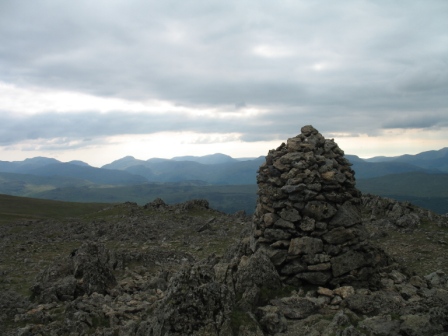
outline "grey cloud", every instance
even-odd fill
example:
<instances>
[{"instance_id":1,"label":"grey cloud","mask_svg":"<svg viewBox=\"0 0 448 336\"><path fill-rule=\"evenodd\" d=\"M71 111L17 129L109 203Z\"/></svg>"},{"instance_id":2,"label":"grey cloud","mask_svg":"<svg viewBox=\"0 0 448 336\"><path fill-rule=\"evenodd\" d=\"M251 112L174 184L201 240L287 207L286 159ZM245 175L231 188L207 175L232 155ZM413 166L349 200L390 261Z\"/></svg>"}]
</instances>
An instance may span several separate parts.
<instances>
[{"instance_id":1,"label":"grey cloud","mask_svg":"<svg viewBox=\"0 0 448 336\"><path fill-rule=\"evenodd\" d=\"M142 134L170 130L190 130L200 132L242 132L245 142L299 132L296 125L313 124L322 132L335 133L340 132L377 134L381 128L409 127L413 122L399 119L406 113L415 124L427 127L442 123L418 121L429 111L442 111L447 107L448 77L448 22L446 18L448 3L444 0L394 2L376 1L355 2L299 1L281 3L269 1L137 1L86 1L66 2L17 0L2 2L0 6L0 81L21 85L25 84L135 100L155 98L190 107L224 107L232 110L245 106L256 106L268 110L266 114L242 124L235 120L193 119L186 121L181 116L168 112L162 116L146 118L144 114L129 114L119 112L101 115L93 111L62 116L50 113L33 117L26 122L1 116L5 126L0 132L0 143L9 143L25 138L84 137L130 133Z\"/></svg>"},{"instance_id":2,"label":"grey cloud","mask_svg":"<svg viewBox=\"0 0 448 336\"><path fill-rule=\"evenodd\" d=\"M405 129L412 128L422 129L426 128L443 127L448 126L448 116L445 111L445 114L439 114L427 113L423 115L412 115L407 114L401 115L394 117L388 118L381 126L386 129L395 128L401 128Z\"/></svg>"},{"instance_id":3,"label":"grey cloud","mask_svg":"<svg viewBox=\"0 0 448 336\"><path fill-rule=\"evenodd\" d=\"M225 135L227 133L242 133L241 140L250 142L274 139L284 139L292 134L299 134L301 125L312 124L322 133L326 135L336 132L366 133L370 135L375 135L375 130L380 127L390 127L390 123L381 124L390 112L385 113L381 119L381 112L374 115L344 113L343 108L339 106L305 107L288 107L274 106L268 111L255 117L242 119L238 117L221 119L210 116L187 116L178 112L166 111L166 113L151 114L145 113L129 113L122 111L103 113L92 111L65 113L50 112L31 116L25 118L0 111L0 145L6 146L34 139L62 141L69 146L75 146L80 147L84 144L88 144L98 138L124 134L149 134L170 131L189 131L207 134L216 133ZM212 137L205 136L200 142L205 143L212 143L218 141ZM53 143L55 148L63 149L62 145Z\"/></svg>"}]
</instances>

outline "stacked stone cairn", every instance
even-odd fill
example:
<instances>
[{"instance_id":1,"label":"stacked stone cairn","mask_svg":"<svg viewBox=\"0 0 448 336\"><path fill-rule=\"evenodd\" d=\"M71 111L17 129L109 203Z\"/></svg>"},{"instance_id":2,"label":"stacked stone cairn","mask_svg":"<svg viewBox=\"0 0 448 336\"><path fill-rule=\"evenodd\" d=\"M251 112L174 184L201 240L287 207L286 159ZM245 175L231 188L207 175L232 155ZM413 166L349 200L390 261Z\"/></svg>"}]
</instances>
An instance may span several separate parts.
<instances>
[{"instance_id":1,"label":"stacked stone cairn","mask_svg":"<svg viewBox=\"0 0 448 336\"><path fill-rule=\"evenodd\" d=\"M253 251L263 249L270 258L285 283L293 285L311 284L337 287L343 284L364 284L369 281L376 268L387 263L385 256L366 242L366 232L362 224L360 211L361 193L356 189L354 173L348 160L344 157L344 153L332 139L326 139L312 126L308 125L301 128L301 134L288 140L275 150L270 150L266 158L266 162L259 168L257 179L259 189L258 198L254 219L251 247Z\"/></svg>"}]
</instances>

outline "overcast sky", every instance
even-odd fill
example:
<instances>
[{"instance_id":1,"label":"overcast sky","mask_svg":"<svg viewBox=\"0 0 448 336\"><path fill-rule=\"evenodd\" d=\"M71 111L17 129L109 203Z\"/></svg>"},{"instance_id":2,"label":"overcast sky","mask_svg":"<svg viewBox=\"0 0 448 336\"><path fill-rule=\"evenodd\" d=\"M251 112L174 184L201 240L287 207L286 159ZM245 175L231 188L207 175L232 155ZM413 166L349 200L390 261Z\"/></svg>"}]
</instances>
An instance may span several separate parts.
<instances>
[{"instance_id":1,"label":"overcast sky","mask_svg":"<svg viewBox=\"0 0 448 336\"><path fill-rule=\"evenodd\" d=\"M140 159L186 155L202 155L220 152L236 157L253 157L264 155L290 137L297 135L303 125L311 124L327 137L333 137L345 152L363 157L408 154L448 147L448 0L349 1L195 0L101 0L89 1L1 0L0 5L0 160L11 161L37 156L53 157L63 161L79 159L97 167L130 154Z\"/></svg>"}]
</instances>

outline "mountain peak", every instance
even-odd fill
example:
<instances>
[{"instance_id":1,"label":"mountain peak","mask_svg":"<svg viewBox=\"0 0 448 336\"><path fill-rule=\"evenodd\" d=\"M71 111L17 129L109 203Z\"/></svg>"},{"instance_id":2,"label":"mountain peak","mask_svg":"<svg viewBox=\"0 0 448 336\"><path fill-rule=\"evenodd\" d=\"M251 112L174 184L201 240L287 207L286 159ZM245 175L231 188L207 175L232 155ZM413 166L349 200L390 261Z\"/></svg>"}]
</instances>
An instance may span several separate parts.
<instances>
[{"instance_id":1,"label":"mountain peak","mask_svg":"<svg viewBox=\"0 0 448 336\"><path fill-rule=\"evenodd\" d=\"M183 156L173 157L172 160L175 161L192 161L197 162L203 164L218 164L234 162L237 160L228 155L220 153L214 153L216 154L211 154L203 156Z\"/></svg>"}]
</instances>

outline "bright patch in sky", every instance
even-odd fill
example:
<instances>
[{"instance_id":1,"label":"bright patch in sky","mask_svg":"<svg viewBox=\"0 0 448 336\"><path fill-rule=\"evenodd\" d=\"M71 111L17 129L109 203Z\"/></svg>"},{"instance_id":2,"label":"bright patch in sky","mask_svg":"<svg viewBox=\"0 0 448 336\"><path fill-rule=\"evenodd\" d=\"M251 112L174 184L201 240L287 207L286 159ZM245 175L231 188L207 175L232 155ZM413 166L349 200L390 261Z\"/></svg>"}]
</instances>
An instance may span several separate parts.
<instances>
[{"instance_id":1,"label":"bright patch in sky","mask_svg":"<svg viewBox=\"0 0 448 336\"><path fill-rule=\"evenodd\" d=\"M49 89L37 87L18 87L0 82L0 110L16 113L33 114L54 111L62 113L86 111L98 111L102 113L113 111L140 112L162 113L167 111L180 112L188 111L184 107L177 106L165 101L154 100L140 101L133 101L111 97L100 97L82 93Z\"/></svg>"}]
</instances>

